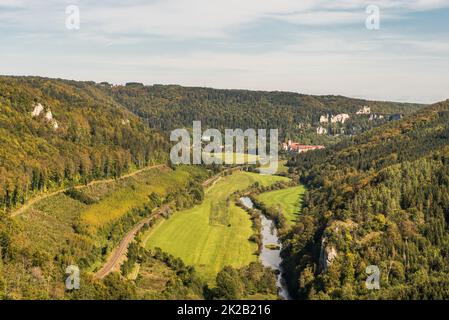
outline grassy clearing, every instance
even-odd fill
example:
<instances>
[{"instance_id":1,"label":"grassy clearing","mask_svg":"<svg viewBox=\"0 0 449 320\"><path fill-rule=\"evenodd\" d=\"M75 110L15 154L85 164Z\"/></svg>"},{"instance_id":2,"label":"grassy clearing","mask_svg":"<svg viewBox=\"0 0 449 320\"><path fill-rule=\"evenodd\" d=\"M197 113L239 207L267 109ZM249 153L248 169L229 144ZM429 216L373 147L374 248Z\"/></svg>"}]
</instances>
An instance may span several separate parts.
<instances>
[{"instance_id":1,"label":"grassy clearing","mask_svg":"<svg viewBox=\"0 0 449 320\"><path fill-rule=\"evenodd\" d=\"M171 190L186 184L192 176L206 173L198 167L180 167L175 171L168 168L163 169L159 168L146 171L125 179L97 185L82 189L83 193L95 199L97 203L88 205L74 199L62 193L43 200L28 209L14 219L20 231L16 233L12 240L30 253L39 257L43 262L52 261L57 257L64 260L69 264L76 264L83 267L83 271L93 271L101 262L101 249L109 245L109 241L104 234L95 232L99 228L118 219L125 214L129 209L140 206L148 200L148 196L153 192L158 192L163 196ZM86 233L76 231L77 226L88 226L91 232Z\"/></svg>"},{"instance_id":2,"label":"grassy clearing","mask_svg":"<svg viewBox=\"0 0 449 320\"><path fill-rule=\"evenodd\" d=\"M207 190L204 202L200 205L188 210L177 213L168 220L163 221L147 233L143 239L147 248L159 247L163 250L182 259L187 265L194 265L202 278L209 283L213 283L216 275L224 266L229 265L236 267L242 267L257 259L255 253L257 248L255 244L247 240L253 232L249 218L246 212L231 202L227 211L229 221L229 225L210 225L210 218L212 203L218 203L228 198L233 192L245 189L256 182L266 186L281 181L289 179L276 176L265 176L257 174L244 172L237 172L232 175L223 178Z\"/></svg>"},{"instance_id":3,"label":"grassy clearing","mask_svg":"<svg viewBox=\"0 0 449 320\"><path fill-rule=\"evenodd\" d=\"M257 199L263 203L268 207L280 207L286 218L289 224L293 224L295 222L300 211L302 199L305 190L304 186L300 185L295 187L279 190L263 193L257 196Z\"/></svg>"}]
</instances>

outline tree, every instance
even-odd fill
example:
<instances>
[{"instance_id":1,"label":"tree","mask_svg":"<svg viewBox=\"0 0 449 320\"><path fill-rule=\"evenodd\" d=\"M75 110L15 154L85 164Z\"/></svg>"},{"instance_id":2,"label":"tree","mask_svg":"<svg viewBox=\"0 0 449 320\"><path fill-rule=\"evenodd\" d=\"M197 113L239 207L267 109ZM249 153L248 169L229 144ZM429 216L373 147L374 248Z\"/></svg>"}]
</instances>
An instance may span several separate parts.
<instances>
[{"instance_id":1,"label":"tree","mask_svg":"<svg viewBox=\"0 0 449 320\"><path fill-rule=\"evenodd\" d=\"M216 280L217 288L216 286L215 297L216 299L231 300L237 300L241 298L244 290L242 281L239 274L237 270L227 265L224 269L217 274Z\"/></svg>"}]
</instances>

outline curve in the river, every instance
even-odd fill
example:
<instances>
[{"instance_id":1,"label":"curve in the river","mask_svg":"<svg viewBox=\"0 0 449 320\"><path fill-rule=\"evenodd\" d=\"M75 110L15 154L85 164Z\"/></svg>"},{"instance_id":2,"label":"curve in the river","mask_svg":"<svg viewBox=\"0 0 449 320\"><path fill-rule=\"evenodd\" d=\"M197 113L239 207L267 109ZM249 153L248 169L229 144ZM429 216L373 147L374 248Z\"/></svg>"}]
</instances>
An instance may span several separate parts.
<instances>
[{"instance_id":1,"label":"curve in the river","mask_svg":"<svg viewBox=\"0 0 449 320\"><path fill-rule=\"evenodd\" d=\"M262 249L259 258L261 262L264 266L272 269L278 271L277 285L279 289L279 295L282 299L287 300L291 299L284 279L282 273L282 269L281 265L282 259L280 255L282 248L282 243L280 242L274 222L266 217L264 214L261 214L262 230L261 229L262 241ZM252 200L248 197L243 197L239 199L243 205L251 210L254 206ZM279 248L277 249L267 248L267 246L272 247L273 245Z\"/></svg>"}]
</instances>

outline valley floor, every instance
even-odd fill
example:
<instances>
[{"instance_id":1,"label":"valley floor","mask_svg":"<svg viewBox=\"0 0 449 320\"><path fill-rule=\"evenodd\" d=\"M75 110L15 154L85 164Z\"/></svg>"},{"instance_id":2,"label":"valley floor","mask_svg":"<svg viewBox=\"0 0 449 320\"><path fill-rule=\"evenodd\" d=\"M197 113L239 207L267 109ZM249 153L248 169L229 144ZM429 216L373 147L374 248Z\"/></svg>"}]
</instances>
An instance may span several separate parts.
<instances>
[{"instance_id":1,"label":"valley floor","mask_svg":"<svg viewBox=\"0 0 449 320\"><path fill-rule=\"evenodd\" d=\"M186 264L195 266L201 277L209 283L213 283L216 275L224 266L242 267L257 259L256 253L257 249L256 244L248 240L253 233L251 222L247 213L242 209L238 207L231 201L223 215L228 215L228 220L211 221L211 217L214 213L214 205L218 204L221 208L226 207L226 201L233 192L245 190L256 182L262 185L270 185L278 181L288 181L287 178L276 176L266 176L254 173L236 172L234 174L224 177L207 190L203 203L191 209L177 213L168 220L163 221L147 233L143 238L147 248L154 248L159 247L163 250L183 260Z\"/></svg>"}]
</instances>

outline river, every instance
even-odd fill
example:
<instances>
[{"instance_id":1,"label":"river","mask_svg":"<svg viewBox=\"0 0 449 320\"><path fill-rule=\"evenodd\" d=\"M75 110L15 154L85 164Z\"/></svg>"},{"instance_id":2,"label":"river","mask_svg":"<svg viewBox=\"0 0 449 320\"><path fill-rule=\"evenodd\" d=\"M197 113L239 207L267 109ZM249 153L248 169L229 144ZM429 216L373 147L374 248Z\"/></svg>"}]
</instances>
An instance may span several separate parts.
<instances>
[{"instance_id":1,"label":"river","mask_svg":"<svg viewBox=\"0 0 449 320\"><path fill-rule=\"evenodd\" d=\"M259 258L261 262L265 267L269 267L277 272L277 285L279 289L279 295L282 299L287 300L291 300L285 281L282 275L282 269L281 264L282 260L280 254L282 247L282 245L278 237L277 230L273 221L269 219L263 214L261 214L262 230L261 229L262 241L262 249ZM248 208L251 209L255 206L249 197L243 197L239 199L243 205ZM267 246L273 246L278 248L267 248Z\"/></svg>"}]
</instances>

